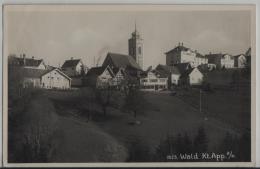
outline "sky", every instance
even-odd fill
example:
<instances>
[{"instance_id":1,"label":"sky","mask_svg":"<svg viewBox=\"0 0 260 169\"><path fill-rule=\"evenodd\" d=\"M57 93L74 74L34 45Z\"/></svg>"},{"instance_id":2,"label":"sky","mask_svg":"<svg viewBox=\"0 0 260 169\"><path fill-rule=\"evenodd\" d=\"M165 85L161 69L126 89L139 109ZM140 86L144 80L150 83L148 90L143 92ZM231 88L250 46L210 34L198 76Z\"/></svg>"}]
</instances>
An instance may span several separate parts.
<instances>
[{"instance_id":1,"label":"sky","mask_svg":"<svg viewBox=\"0 0 260 169\"><path fill-rule=\"evenodd\" d=\"M165 55L164 53L172 49L181 42L187 47L197 51L203 54L219 52L235 55L246 52L250 45L251 40L250 25L250 11L243 10L243 11L182 11L124 11L64 10L54 11L36 10L32 11L26 10L10 11L4 13L4 22L6 31L4 35L5 40L4 44L8 44L5 53L19 55L24 52L28 57L43 58L46 64L57 66L61 66L66 59L75 58L80 58L89 67L93 67L99 59L99 65L101 65L108 52L128 54L128 40L134 30L135 22L143 40L144 52L144 68L161 64L165 64Z\"/></svg>"}]
</instances>

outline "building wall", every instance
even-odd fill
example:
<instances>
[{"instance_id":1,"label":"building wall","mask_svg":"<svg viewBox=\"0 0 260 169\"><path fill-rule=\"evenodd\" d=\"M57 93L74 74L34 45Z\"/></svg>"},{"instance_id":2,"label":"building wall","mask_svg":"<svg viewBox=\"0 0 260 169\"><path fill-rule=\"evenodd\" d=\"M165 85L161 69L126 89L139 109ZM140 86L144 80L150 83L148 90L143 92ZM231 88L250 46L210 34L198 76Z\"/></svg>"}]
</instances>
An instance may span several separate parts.
<instances>
[{"instance_id":1,"label":"building wall","mask_svg":"<svg viewBox=\"0 0 260 169\"><path fill-rule=\"evenodd\" d=\"M26 88L31 88L29 87L36 88L40 88L41 86L40 78L24 78L23 81L23 87Z\"/></svg>"},{"instance_id":2,"label":"building wall","mask_svg":"<svg viewBox=\"0 0 260 169\"><path fill-rule=\"evenodd\" d=\"M120 70L115 76L113 79L113 85L120 85L124 79L124 76Z\"/></svg>"},{"instance_id":3,"label":"building wall","mask_svg":"<svg viewBox=\"0 0 260 169\"><path fill-rule=\"evenodd\" d=\"M178 85L180 76L179 74L172 74L171 77L171 84L173 84Z\"/></svg>"},{"instance_id":4,"label":"building wall","mask_svg":"<svg viewBox=\"0 0 260 169\"><path fill-rule=\"evenodd\" d=\"M173 65L181 62L180 55L181 57L181 52L175 52L173 51L166 54L166 65L170 66L174 66Z\"/></svg>"},{"instance_id":5,"label":"building wall","mask_svg":"<svg viewBox=\"0 0 260 169\"><path fill-rule=\"evenodd\" d=\"M201 85L203 81L203 74L196 68L192 69L194 70L189 74L189 81L190 85Z\"/></svg>"},{"instance_id":6,"label":"building wall","mask_svg":"<svg viewBox=\"0 0 260 169\"><path fill-rule=\"evenodd\" d=\"M43 76L42 76L41 80L41 84L42 88L52 89L53 88L66 89L70 88L71 84L71 81L67 78L59 73L58 71L54 70L48 73Z\"/></svg>"},{"instance_id":7,"label":"building wall","mask_svg":"<svg viewBox=\"0 0 260 169\"><path fill-rule=\"evenodd\" d=\"M208 59L205 57L195 57L195 62L194 66L196 67L202 64L208 64Z\"/></svg>"},{"instance_id":8,"label":"building wall","mask_svg":"<svg viewBox=\"0 0 260 169\"><path fill-rule=\"evenodd\" d=\"M227 55L224 55L221 59L221 68L225 67L226 68L234 68L234 58L232 56L225 54Z\"/></svg>"},{"instance_id":9,"label":"building wall","mask_svg":"<svg viewBox=\"0 0 260 169\"><path fill-rule=\"evenodd\" d=\"M181 51L181 63L190 63L192 67L193 66L195 65L195 61L196 53L193 52L189 50L187 51Z\"/></svg>"},{"instance_id":10,"label":"building wall","mask_svg":"<svg viewBox=\"0 0 260 169\"><path fill-rule=\"evenodd\" d=\"M234 67L240 68L244 68L247 62L246 57L243 55L239 55L241 56L236 57L234 61Z\"/></svg>"},{"instance_id":11,"label":"building wall","mask_svg":"<svg viewBox=\"0 0 260 169\"><path fill-rule=\"evenodd\" d=\"M63 68L63 70L62 71L67 75L70 77L77 76L81 74L81 70L83 65L80 61L75 67L71 67Z\"/></svg>"},{"instance_id":12,"label":"building wall","mask_svg":"<svg viewBox=\"0 0 260 169\"><path fill-rule=\"evenodd\" d=\"M97 78L96 83L96 87L100 87L108 85L112 85L112 80L113 78L107 69L105 69L103 73L99 76Z\"/></svg>"},{"instance_id":13,"label":"building wall","mask_svg":"<svg viewBox=\"0 0 260 169\"><path fill-rule=\"evenodd\" d=\"M148 72L147 77L143 78L140 79L140 84L142 89L147 90L158 90L167 89L168 87L168 78L159 78L154 75L154 73L150 72Z\"/></svg>"}]
</instances>

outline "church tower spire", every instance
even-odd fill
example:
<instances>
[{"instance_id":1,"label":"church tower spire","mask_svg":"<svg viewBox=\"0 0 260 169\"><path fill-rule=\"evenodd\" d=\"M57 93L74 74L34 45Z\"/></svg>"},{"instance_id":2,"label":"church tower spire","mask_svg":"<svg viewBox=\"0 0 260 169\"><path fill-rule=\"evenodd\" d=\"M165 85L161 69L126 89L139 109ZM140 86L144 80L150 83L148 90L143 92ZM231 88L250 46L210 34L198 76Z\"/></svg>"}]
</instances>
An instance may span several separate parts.
<instances>
[{"instance_id":1,"label":"church tower spire","mask_svg":"<svg viewBox=\"0 0 260 169\"><path fill-rule=\"evenodd\" d=\"M128 47L129 55L133 57L139 66L143 69L143 40L140 35L137 29L136 24L136 19L135 21L135 29L133 33L132 31L132 36L128 41Z\"/></svg>"}]
</instances>

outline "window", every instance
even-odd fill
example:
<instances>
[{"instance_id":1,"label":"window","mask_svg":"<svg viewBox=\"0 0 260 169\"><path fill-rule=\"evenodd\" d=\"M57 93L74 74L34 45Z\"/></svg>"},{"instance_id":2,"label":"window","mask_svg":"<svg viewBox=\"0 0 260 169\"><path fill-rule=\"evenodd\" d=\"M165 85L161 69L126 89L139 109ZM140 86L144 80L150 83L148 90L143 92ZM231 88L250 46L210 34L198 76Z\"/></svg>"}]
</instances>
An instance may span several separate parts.
<instances>
[{"instance_id":1,"label":"window","mask_svg":"<svg viewBox=\"0 0 260 169\"><path fill-rule=\"evenodd\" d=\"M142 52L141 47L138 47L138 53L141 54Z\"/></svg>"},{"instance_id":2,"label":"window","mask_svg":"<svg viewBox=\"0 0 260 169\"><path fill-rule=\"evenodd\" d=\"M157 82L157 79L150 79L150 82Z\"/></svg>"}]
</instances>

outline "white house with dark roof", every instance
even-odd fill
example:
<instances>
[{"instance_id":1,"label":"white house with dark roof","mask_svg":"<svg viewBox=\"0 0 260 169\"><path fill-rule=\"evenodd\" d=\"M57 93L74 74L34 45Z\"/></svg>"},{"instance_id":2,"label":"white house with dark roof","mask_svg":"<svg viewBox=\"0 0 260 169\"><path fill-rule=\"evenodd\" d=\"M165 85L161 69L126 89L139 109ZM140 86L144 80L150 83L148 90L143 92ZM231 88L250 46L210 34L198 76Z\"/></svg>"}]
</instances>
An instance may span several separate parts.
<instances>
[{"instance_id":1,"label":"white house with dark roof","mask_svg":"<svg viewBox=\"0 0 260 169\"><path fill-rule=\"evenodd\" d=\"M62 66L61 69L64 73L70 77L77 76L79 76L85 73L85 67L82 61L80 60L82 59L76 59L72 58L68 60L65 60L65 61Z\"/></svg>"},{"instance_id":2,"label":"white house with dark roof","mask_svg":"<svg viewBox=\"0 0 260 169\"><path fill-rule=\"evenodd\" d=\"M239 68L244 68L246 66L247 62L246 56L244 54L241 54L233 56L234 58L234 67Z\"/></svg>"},{"instance_id":3,"label":"white house with dark roof","mask_svg":"<svg viewBox=\"0 0 260 169\"><path fill-rule=\"evenodd\" d=\"M15 71L19 71L23 77L22 78L22 84L24 88L33 87L33 88L37 88L54 89L52 88L59 89L69 89L71 86L71 78L58 69L57 68L49 70L36 69L26 68L20 68Z\"/></svg>"},{"instance_id":4,"label":"white house with dark roof","mask_svg":"<svg viewBox=\"0 0 260 169\"><path fill-rule=\"evenodd\" d=\"M178 46L171 50L165 53L166 55L166 65L171 66L181 63L191 63L189 64L193 67L196 67L202 64L207 64L208 62L208 61L207 57L206 57L195 50L195 51L188 48L184 46L183 47L183 43L179 43Z\"/></svg>"},{"instance_id":5,"label":"white house with dark roof","mask_svg":"<svg viewBox=\"0 0 260 169\"><path fill-rule=\"evenodd\" d=\"M33 56L30 58L26 57L26 55L25 54L21 54L20 57L12 56L9 58L8 64L12 66L16 66L24 68L41 69L43 70L46 69L46 66L43 60L44 59L35 59L35 57Z\"/></svg>"},{"instance_id":6,"label":"white house with dark roof","mask_svg":"<svg viewBox=\"0 0 260 169\"><path fill-rule=\"evenodd\" d=\"M87 73L84 78L83 83L85 86L89 86L97 88L101 88L107 86L112 86L113 84L113 78L115 77L113 73L113 70L108 66L105 67L103 66L99 67L94 67L90 69Z\"/></svg>"},{"instance_id":7,"label":"white house with dark roof","mask_svg":"<svg viewBox=\"0 0 260 169\"><path fill-rule=\"evenodd\" d=\"M149 91L156 91L163 90L168 88L168 75L156 70L151 70L149 71L144 73L143 77L140 78L140 86L142 90Z\"/></svg>"}]
</instances>

